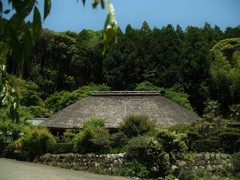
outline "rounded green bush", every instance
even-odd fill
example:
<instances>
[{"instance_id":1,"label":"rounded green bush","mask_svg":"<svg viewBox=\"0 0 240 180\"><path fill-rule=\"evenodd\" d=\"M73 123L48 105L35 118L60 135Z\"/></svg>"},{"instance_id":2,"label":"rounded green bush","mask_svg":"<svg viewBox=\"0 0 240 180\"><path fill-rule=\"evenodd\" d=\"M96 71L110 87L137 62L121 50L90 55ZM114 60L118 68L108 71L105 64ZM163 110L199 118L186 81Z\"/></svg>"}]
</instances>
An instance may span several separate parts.
<instances>
[{"instance_id":1,"label":"rounded green bush","mask_svg":"<svg viewBox=\"0 0 240 180\"><path fill-rule=\"evenodd\" d=\"M38 157L46 153L51 153L54 149L54 147L56 143L56 141L53 135L46 129L33 128L30 132L24 135L18 140L15 142L16 152L19 159L24 160L33 160Z\"/></svg>"},{"instance_id":2,"label":"rounded green bush","mask_svg":"<svg viewBox=\"0 0 240 180\"><path fill-rule=\"evenodd\" d=\"M128 162L135 160L137 161L144 166L145 166L150 173L150 176L154 177L158 177L164 175L166 175L165 174L169 168L169 160L170 159L166 158L166 154L163 149L161 145L155 140L151 137L142 136L138 136L131 139L125 147L126 155Z\"/></svg>"},{"instance_id":3,"label":"rounded green bush","mask_svg":"<svg viewBox=\"0 0 240 180\"><path fill-rule=\"evenodd\" d=\"M123 122L120 126L120 130L129 138L135 137L137 136L146 134L150 132L154 129L154 126L152 122L150 122L148 117L144 115L130 115L126 117Z\"/></svg>"},{"instance_id":4,"label":"rounded green bush","mask_svg":"<svg viewBox=\"0 0 240 180\"><path fill-rule=\"evenodd\" d=\"M122 147L127 144L128 140L127 136L122 132L119 132L112 134L110 138L111 142L111 147L113 148L117 148Z\"/></svg>"},{"instance_id":5,"label":"rounded green bush","mask_svg":"<svg viewBox=\"0 0 240 180\"><path fill-rule=\"evenodd\" d=\"M74 140L74 148L76 152L81 153L86 153L95 152L99 153L102 152L108 148L109 148L110 144L110 136L107 130L101 127L87 127L78 134L76 136Z\"/></svg>"}]
</instances>

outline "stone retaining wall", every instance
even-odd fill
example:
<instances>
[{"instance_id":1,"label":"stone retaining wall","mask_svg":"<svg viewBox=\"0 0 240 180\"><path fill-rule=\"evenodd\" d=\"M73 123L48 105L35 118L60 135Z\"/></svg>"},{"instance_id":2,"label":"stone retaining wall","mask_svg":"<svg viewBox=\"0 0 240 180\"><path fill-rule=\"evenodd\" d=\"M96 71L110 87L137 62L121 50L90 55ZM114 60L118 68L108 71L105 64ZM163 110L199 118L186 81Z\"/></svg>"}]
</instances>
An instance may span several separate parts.
<instances>
[{"instance_id":1,"label":"stone retaining wall","mask_svg":"<svg viewBox=\"0 0 240 180\"><path fill-rule=\"evenodd\" d=\"M48 165L55 166L72 169L78 170L89 171L96 171L96 169L98 169L105 172L114 172L117 167L124 165L125 161L124 157L124 153L119 153L121 154L106 154L102 155L92 154L66 154L60 155L46 154L38 159L38 163L40 163Z\"/></svg>"},{"instance_id":2,"label":"stone retaining wall","mask_svg":"<svg viewBox=\"0 0 240 180\"><path fill-rule=\"evenodd\" d=\"M186 168L194 170L203 169L210 172L213 171L220 169L225 165L230 166L231 166L231 155L227 154L213 153L203 153L199 154L189 154L189 158L188 158L185 160L177 161L176 165L178 169L179 168L182 169Z\"/></svg>"},{"instance_id":3,"label":"stone retaining wall","mask_svg":"<svg viewBox=\"0 0 240 180\"><path fill-rule=\"evenodd\" d=\"M124 166L126 162L124 152L119 154L107 154L103 155L91 154L67 154L59 155L47 154L39 158L37 162L44 164L54 166L78 170L89 171L97 171L95 170L103 171L99 173L114 173L117 168ZM225 165L231 165L231 156L227 154L205 153L199 154L185 154L185 160L178 160L175 165L172 166L172 170L180 169L190 169L194 170L201 169L211 172L221 168Z\"/></svg>"}]
</instances>

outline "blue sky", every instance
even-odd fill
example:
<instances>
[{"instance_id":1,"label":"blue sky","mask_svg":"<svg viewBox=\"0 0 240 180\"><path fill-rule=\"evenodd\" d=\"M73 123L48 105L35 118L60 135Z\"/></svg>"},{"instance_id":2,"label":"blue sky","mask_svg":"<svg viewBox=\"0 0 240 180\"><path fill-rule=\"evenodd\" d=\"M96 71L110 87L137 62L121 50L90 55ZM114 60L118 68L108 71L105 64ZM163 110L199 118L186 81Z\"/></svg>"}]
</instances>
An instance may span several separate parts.
<instances>
[{"instance_id":1,"label":"blue sky","mask_svg":"<svg viewBox=\"0 0 240 180\"><path fill-rule=\"evenodd\" d=\"M175 26L178 24L184 29L189 25L203 27L205 22L209 22L212 26L217 25L224 31L227 26L234 27L240 24L240 0L111 0L115 8L117 21L120 28L124 31L127 25L131 24L133 28L140 28L144 20L146 20L151 28L156 27L160 28L169 24ZM103 28L104 23L107 11L106 9L103 10L99 7L93 11L91 4L92 0L87 0L86 6L84 8L81 0L77 1L78 0L52 0L52 8L50 14L44 22L43 27L56 31L62 31L69 30L78 32L84 29L88 29L99 30ZM42 9L42 3L39 3L40 9Z\"/></svg>"}]
</instances>

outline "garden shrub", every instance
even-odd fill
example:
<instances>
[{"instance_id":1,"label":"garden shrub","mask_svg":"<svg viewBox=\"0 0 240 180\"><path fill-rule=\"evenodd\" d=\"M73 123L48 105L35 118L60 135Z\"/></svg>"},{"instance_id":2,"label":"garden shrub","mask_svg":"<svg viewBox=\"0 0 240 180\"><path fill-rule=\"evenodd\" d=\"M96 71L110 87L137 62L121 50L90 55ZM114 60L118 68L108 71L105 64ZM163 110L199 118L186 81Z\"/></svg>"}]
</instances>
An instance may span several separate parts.
<instances>
[{"instance_id":1,"label":"garden shrub","mask_svg":"<svg viewBox=\"0 0 240 180\"><path fill-rule=\"evenodd\" d=\"M179 179L182 180L198 180L199 178L193 171L189 170L185 169L187 170L182 170L178 176Z\"/></svg>"},{"instance_id":2,"label":"garden shrub","mask_svg":"<svg viewBox=\"0 0 240 180\"><path fill-rule=\"evenodd\" d=\"M225 120L220 117L214 117L210 115L204 115L203 118L198 119L192 122L191 125L192 128L191 129L196 132L204 139L208 138L214 135L216 131L224 130L225 129L227 124L228 124L226 120Z\"/></svg>"},{"instance_id":3,"label":"garden shrub","mask_svg":"<svg viewBox=\"0 0 240 180\"><path fill-rule=\"evenodd\" d=\"M121 131L113 134L112 134L110 138L111 142L111 147L113 148L117 148L122 147L127 144L128 140L127 136L122 132Z\"/></svg>"},{"instance_id":4,"label":"garden shrub","mask_svg":"<svg viewBox=\"0 0 240 180\"><path fill-rule=\"evenodd\" d=\"M193 150L193 147L192 147L195 141L200 139L201 137L198 132L194 131L195 130L190 130L187 134L187 145L189 149L189 150Z\"/></svg>"},{"instance_id":5,"label":"garden shrub","mask_svg":"<svg viewBox=\"0 0 240 180\"><path fill-rule=\"evenodd\" d=\"M74 148L76 152L81 153L88 153L92 152L97 153L101 153L108 149L110 145L110 136L107 130L103 128L99 127L88 127L84 129L78 134L77 134L74 140Z\"/></svg>"},{"instance_id":6,"label":"garden shrub","mask_svg":"<svg viewBox=\"0 0 240 180\"><path fill-rule=\"evenodd\" d=\"M108 152L107 150L107 153L112 154L116 154L125 152L124 151L124 146L127 144L128 140L127 136L122 132L121 131L113 134L111 134L110 139L110 148Z\"/></svg>"},{"instance_id":7,"label":"garden shrub","mask_svg":"<svg viewBox=\"0 0 240 180\"><path fill-rule=\"evenodd\" d=\"M81 130L79 127L74 127L71 129L67 129L63 134L61 141L63 143L68 143L72 142L75 137Z\"/></svg>"},{"instance_id":8,"label":"garden shrub","mask_svg":"<svg viewBox=\"0 0 240 180\"><path fill-rule=\"evenodd\" d=\"M220 142L218 141L220 140L208 139L204 139L202 140L198 140L194 141L193 145L192 146L192 150L196 151L197 152L218 152L220 150L221 146Z\"/></svg>"},{"instance_id":9,"label":"garden shrub","mask_svg":"<svg viewBox=\"0 0 240 180\"><path fill-rule=\"evenodd\" d=\"M88 167L87 171L90 172L97 174L104 175L108 175L106 174L111 172L106 172L103 167L99 166L91 166L89 167Z\"/></svg>"},{"instance_id":10,"label":"garden shrub","mask_svg":"<svg viewBox=\"0 0 240 180\"><path fill-rule=\"evenodd\" d=\"M167 157L166 159L166 154L163 149L156 140L155 140L151 137L142 136L138 136L131 139L128 143L125 148L126 153L126 157L129 163L130 162L134 160L135 160L142 165L146 167L149 172L149 176L152 177L158 177L166 174L166 173L169 169L169 161Z\"/></svg>"},{"instance_id":11,"label":"garden shrub","mask_svg":"<svg viewBox=\"0 0 240 180\"><path fill-rule=\"evenodd\" d=\"M129 138L135 137L137 136L146 134L150 132L154 129L154 126L152 122L150 122L148 117L144 115L130 115L126 117L123 122L120 126L120 130Z\"/></svg>"},{"instance_id":12,"label":"garden shrub","mask_svg":"<svg viewBox=\"0 0 240 180\"><path fill-rule=\"evenodd\" d=\"M240 152L239 152L237 153L236 153L232 155L232 159L231 160L234 172L239 173L240 171Z\"/></svg>"},{"instance_id":13,"label":"garden shrub","mask_svg":"<svg viewBox=\"0 0 240 180\"><path fill-rule=\"evenodd\" d=\"M145 178L149 177L149 169L148 171L147 167L135 160L132 161L126 164L123 168L123 175L128 177L132 177Z\"/></svg>"},{"instance_id":14,"label":"garden shrub","mask_svg":"<svg viewBox=\"0 0 240 180\"><path fill-rule=\"evenodd\" d=\"M15 153L16 147L16 143L14 142L12 142L8 144L7 145L3 152L3 157L8 158L15 159L19 159L17 154Z\"/></svg>"},{"instance_id":15,"label":"garden shrub","mask_svg":"<svg viewBox=\"0 0 240 180\"><path fill-rule=\"evenodd\" d=\"M240 136L240 129L236 128L226 128L223 133L220 133L219 136L221 144L226 153L231 153L238 152L240 149L240 142L239 144Z\"/></svg>"},{"instance_id":16,"label":"garden shrub","mask_svg":"<svg viewBox=\"0 0 240 180\"><path fill-rule=\"evenodd\" d=\"M191 126L187 124L174 124L176 125L172 125L172 126L168 128L169 131L179 133L185 133L186 134L190 131L191 127Z\"/></svg>"},{"instance_id":17,"label":"garden shrub","mask_svg":"<svg viewBox=\"0 0 240 180\"><path fill-rule=\"evenodd\" d=\"M223 166L217 169L216 174L220 174L221 177L225 177L224 179L236 179L234 177L232 177L238 175L234 172L232 164L223 164ZM237 180L240 178L236 178Z\"/></svg>"},{"instance_id":18,"label":"garden shrub","mask_svg":"<svg viewBox=\"0 0 240 180\"><path fill-rule=\"evenodd\" d=\"M52 134L47 130L45 129L32 128L31 132L24 134L20 139L15 142L16 148L16 152L18 157L22 160L30 160L30 161L48 152L50 153L53 152L56 141Z\"/></svg>"},{"instance_id":19,"label":"garden shrub","mask_svg":"<svg viewBox=\"0 0 240 180\"><path fill-rule=\"evenodd\" d=\"M182 153L186 152L186 151L188 148L185 142L186 140L186 135L184 134L179 133L171 132L166 129L163 129L159 131L156 137L159 144L161 144L164 150L164 151L168 153L170 158L170 163L173 164L175 159L173 158L174 156L179 157L181 157Z\"/></svg>"}]
</instances>

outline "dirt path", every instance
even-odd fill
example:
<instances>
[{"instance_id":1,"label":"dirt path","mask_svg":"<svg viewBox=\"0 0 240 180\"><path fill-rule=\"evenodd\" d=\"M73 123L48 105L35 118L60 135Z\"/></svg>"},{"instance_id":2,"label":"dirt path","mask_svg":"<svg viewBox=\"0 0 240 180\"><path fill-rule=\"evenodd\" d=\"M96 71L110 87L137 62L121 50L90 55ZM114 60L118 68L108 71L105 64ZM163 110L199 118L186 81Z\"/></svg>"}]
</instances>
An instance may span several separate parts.
<instances>
[{"instance_id":1,"label":"dirt path","mask_svg":"<svg viewBox=\"0 0 240 180\"><path fill-rule=\"evenodd\" d=\"M0 180L131 180L128 178L112 176L106 176L98 175L80 171L77 171L48 166L40 164L36 164L27 162L15 161L17 160L4 159L0 158Z\"/></svg>"}]
</instances>

